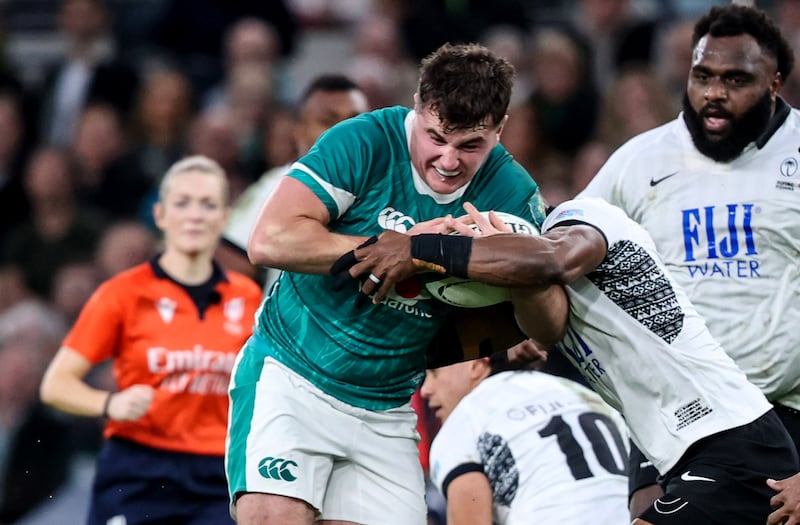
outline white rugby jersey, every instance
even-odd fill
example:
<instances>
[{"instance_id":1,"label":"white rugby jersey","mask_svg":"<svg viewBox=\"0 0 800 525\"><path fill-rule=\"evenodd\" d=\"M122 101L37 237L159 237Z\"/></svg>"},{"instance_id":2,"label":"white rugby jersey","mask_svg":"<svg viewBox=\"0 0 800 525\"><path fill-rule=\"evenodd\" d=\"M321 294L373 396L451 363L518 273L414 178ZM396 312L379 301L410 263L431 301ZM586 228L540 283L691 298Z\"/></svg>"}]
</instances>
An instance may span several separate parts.
<instances>
[{"instance_id":1,"label":"white rugby jersey","mask_svg":"<svg viewBox=\"0 0 800 525\"><path fill-rule=\"evenodd\" d=\"M222 237L226 241L241 251L246 252L250 235L255 225L262 207L277 184L284 175L289 172L290 165L285 165L272 168L265 173L255 182L248 187L236 201L231 210L227 225ZM281 271L267 267L264 289L268 290Z\"/></svg>"},{"instance_id":2,"label":"white rugby jersey","mask_svg":"<svg viewBox=\"0 0 800 525\"><path fill-rule=\"evenodd\" d=\"M780 100L775 120L780 125L760 149L753 143L731 163L717 163L697 151L681 116L670 123L636 137L617 150L580 196L601 197L618 206L649 232L666 265L706 321L711 332L747 375L772 400L800 410L800 237L800 112L792 110Z\"/></svg>"},{"instance_id":3,"label":"white rugby jersey","mask_svg":"<svg viewBox=\"0 0 800 525\"><path fill-rule=\"evenodd\" d=\"M542 523L583 524L589 515L594 523L628 525L626 461L627 455L627 431L621 416L594 393L573 381L537 372L504 372L486 378L460 402L443 424L432 443L430 453L432 481L442 493L446 493L446 485L460 474L475 471L485 472L493 492L493 519L499 525Z\"/></svg>"},{"instance_id":4,"label":"white rugby jersey","mask_svg":"<svg viewBox=\"0 0 800 525\"><path fill-rule=\"evenodd\" d=\"M662 474L671 468L692 443L714 433L749 423L766 412L771 406L759 389L751 383L712 336L682 289L667 272L648 233L621 210L598 198L581 198L562 203L549 214L542 231L549 231L561 224L579 222L594 226L605 236L608 246L606 257L596 269L566 286L570 302L569 324L566 336L557 346L580 372L601 397L624 415L635 443Z\"/></svg>"}]
</instances>

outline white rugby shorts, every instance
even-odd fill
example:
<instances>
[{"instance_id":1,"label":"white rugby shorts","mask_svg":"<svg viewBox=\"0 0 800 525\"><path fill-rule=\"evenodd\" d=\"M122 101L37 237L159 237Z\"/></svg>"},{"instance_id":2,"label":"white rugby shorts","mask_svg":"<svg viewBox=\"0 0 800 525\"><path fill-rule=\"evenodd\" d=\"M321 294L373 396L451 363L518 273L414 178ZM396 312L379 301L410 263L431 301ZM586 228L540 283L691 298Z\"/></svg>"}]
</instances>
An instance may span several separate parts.
<instances>
[{"instance_id":1,"label":"white rugby shorts","mask_svg":"<svg viewBox=\"0 0 800 525\"><path fill-rule=\"evenodd\" d=\"M417 446L416 415L410 404L384 411L372 411L351 406L328 395L299 375L271 358L266 358L256 382L232 385L229 434L226 446L226 467L232 501L245 492L278 494L306 501L319 511L319 519L344 520L369 525L424 525L426 521L425 487ZM247 359L240 356L236 366L246 366Z\"/></svg>"}]
</instances>

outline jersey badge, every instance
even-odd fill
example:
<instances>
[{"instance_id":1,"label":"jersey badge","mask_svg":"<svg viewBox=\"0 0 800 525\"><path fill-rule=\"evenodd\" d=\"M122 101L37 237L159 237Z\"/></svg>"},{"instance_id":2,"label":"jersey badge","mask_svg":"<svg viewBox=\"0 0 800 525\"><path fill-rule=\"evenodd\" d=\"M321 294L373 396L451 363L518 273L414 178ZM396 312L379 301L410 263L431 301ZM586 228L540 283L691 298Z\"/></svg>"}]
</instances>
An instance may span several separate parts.
<instances>
[{"instance_id":1,"label":"jersey badge","mask_svg":"<svg viewBox=\"0 0 800 525\"><path fill-rule=\"evenodd\" d=\"M781 177L776 182L775 188L781 190L794 191L800 189L800 182L790 179L796 179L798 174L798 161L792 157L788 157L782 161L779 170Z\"/></svg>"},{"instance_id":2,"label":"jersey badge","mask_svg":"<svg viewBox=\"0 0 800 525\"><path fill-rule=\"evenodd\" d=\"M167 324L171 323L174 317L174 314L177 306L177 302L173 300L166 297L161 297L155 304L157 310L163 322Z\"/></svg>"},{"instance_id":3,"label":"jersey badge","mask_svg":"<svg viewBox=\"0 0 800 525\"><path fill-rule=\"evenodd\" d=\"M245 301L242 297L237 297L225 302L223 309L226 320L230 322L239 322L244 315L245 309Z\"/></svg>"},{"instance_id":4,"label":"jersey badge","mask_svg":"<svg viewBox=\"0 0 800 525\"><path fill-rule=\"evenodd\" d=\"M398 232L405 233L413 227L417 223L414 219L400 211L397 210L391 207L385 207L378 215L377 221L381 228Z\"/></svg>"}]
</instances>

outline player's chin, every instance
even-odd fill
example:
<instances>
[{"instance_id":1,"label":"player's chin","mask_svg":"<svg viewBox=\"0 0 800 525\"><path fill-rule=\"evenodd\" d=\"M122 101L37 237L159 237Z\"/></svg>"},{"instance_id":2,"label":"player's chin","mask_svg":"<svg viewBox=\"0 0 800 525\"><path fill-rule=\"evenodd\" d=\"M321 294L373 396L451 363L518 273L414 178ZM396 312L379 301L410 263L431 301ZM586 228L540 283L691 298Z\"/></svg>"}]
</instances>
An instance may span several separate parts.
<instances>
[{"instance_id":1,"label":"player's chin","mask_svg":"<svg viewBox=\"0 0 800 525\"><path fill-rule=\"evenodd\" d=\"M432 175L429 176L426 181L431 189L437 193L442 194L449 194L454 192L461 188L470 180L463 172L458 175L450 177L446 177L439 174L434 170Z\"/></svg>"}]
</instances>

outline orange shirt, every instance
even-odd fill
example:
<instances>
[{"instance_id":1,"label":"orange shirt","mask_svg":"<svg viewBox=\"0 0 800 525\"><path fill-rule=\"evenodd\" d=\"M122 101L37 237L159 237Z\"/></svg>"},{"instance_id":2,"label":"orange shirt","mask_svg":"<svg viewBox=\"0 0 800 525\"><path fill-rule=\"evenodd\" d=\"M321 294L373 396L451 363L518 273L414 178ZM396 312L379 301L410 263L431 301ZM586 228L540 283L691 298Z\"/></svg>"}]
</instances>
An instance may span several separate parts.
<instances>
[{"instance_id":1,"label":"orange shirt","mask_svg":"<svg viewBox=\"0 0 800 525\"><path fill-rule=\"evenodd\" d=\"M135 421L125 422L109 420L103 435L123 437L144 445L164 450L207 455L223 455L228 406L227 388L235 356L251 333L255 312L261 300L261 289L245 276L227 271L214 288L218 295L201 316L197 306L183 287L166 277L158 267L144 263L114 277L102 284L88 301L64 342L65 346L79 353L95 364L113 357L113 372L120 390L136 384L149 384L157 390L147 414Z\"/></svg>"}]
</instances>

